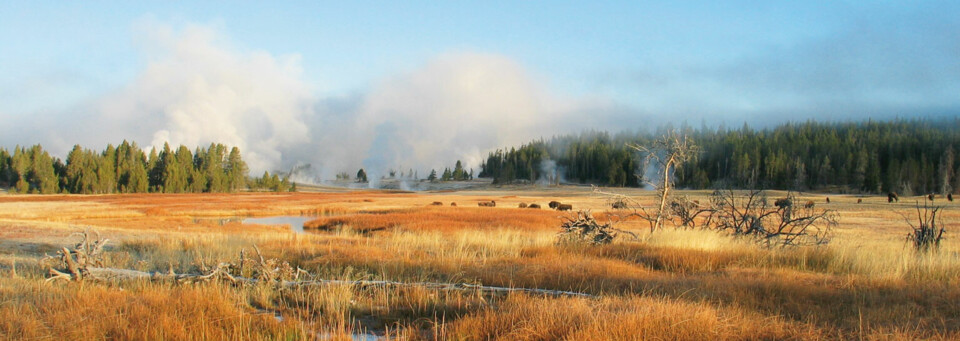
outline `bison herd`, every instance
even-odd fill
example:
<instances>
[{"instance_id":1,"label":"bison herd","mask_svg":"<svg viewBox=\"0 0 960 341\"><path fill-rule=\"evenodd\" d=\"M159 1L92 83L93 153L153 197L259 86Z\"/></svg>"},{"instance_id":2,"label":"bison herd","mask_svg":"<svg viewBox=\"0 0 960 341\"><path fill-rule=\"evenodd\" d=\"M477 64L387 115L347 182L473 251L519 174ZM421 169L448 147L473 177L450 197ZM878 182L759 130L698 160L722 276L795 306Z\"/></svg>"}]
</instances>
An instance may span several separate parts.
<instances>
[{"instance_id":1,"label":"bison herd","mask_svg":"<svg viewBox=\"0 0 960 341\"><path fill-rule=\"evenodd\" d=\"M552 209L560 211L569 211L573 209L572 204L564 204L557 201L552 201L547 205ZM534 203L528 203L522 202L518 204L518 208L537 209L541 209L541 205ZM482 201L478 202L478 207L496 207L496 202L492 200L490 201ZM431 205L437 205L439 202L435 202Z\"/></svg>"},{"instance_id":2,"label":"bison herd","mask_svg":"<svg viewBox=\"0 0 960 341\"><path fill-rule=\"evenodd\" d=\"M573 208L572 204L564 204L558 201L549 201L548 208L560 211L571 211ZM779 198L774 203L775 207L784 208L791 207L793 204L789 198ZM518 204L518 208L540 209L541 205L534 203L526 203L522 202ZM889 203L899 202L900 196L895 192L890 192L886 194ZM488 201L482 201L478 202L478 207L496 207L496 202L492 200ZM610 205L616 209L627 207L625 202L618 201ZM811 200L802 205L806 208L814 208L815 202ZM925 195L926 200L934 201L936 195L932 194ZM443 202L435 201L430 204L430 206L443 206ZM946 199L952 203L954 198L952 194L947 194ZM863 198L857 198L857 204L863 203ZM831 204L831 199L827 196L824 201ZM456 207L456 202L451 202L449 206Z\"/></svg>"}]
</instances>

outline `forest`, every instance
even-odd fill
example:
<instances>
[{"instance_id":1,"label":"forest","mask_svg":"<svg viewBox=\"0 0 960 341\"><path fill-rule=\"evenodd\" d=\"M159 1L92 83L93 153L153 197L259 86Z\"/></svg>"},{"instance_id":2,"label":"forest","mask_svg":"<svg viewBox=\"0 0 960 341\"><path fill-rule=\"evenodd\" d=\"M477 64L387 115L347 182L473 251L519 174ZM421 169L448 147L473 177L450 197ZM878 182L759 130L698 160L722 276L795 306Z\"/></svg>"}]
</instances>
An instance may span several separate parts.
<instances>
[{"instance_id":1,"label":"forest","mask_svg":"<svg viewBox=\"0 0 960 341\"><path fill-rule=\"evenodd\" d=\"M614 135L604 132L588 132L537 140L521 146L491 152L481 167L480 177L492 178L498 184L531 181L544 181L636 187L643 184L644 155L628 146L629 142L643 146L667 131L675 131L692 138L701 149L696 158L676 171L675 180L679 187L694 189L719 188L757 188L795 190L820 190L844 193L867 193L896 192L906 195L952 192L960 187L960 166L955 154L960 145L960 118L929 120L925 119L831 123L818 122L788 123L765 129L754 129L745 124L739 129L701 127L697 130L685 124L679 128L662 127L653 132L621 133Z\"/></svg>"},{"instance_id":2,"label":"forest","mask_svg":"<svg viewBox=\"0 0 960 341\"><path fill-rule=\"evenodd\" d=\"M0 187L11 187L17 193L51 194L56 193L86 194L141 193L231 192L248 189L255 190L285 191L293 188L287 178L265 172L261 178L249 178L249 172L238 148L212 143L207 149L197 148L192 152L183 144L174 150L166 143L160 151L153 147L148 155L135 143L124 141L117 147L110 145L99 152L76 145L68 154L65 162L52 156L39 144L29 147L16 146L12 153L0 147Z\"/></svg>"}]
</instances>

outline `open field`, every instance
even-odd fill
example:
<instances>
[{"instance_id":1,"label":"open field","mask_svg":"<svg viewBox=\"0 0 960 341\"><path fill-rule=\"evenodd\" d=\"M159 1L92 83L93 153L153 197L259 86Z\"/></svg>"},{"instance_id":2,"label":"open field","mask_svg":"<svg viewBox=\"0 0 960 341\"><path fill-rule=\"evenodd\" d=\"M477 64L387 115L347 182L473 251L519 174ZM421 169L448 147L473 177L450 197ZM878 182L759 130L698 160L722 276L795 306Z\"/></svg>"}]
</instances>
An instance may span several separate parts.
<instances>
[{"instance_id":1,"label":"open field","mask_svg":"<svg viewBox=\"0 0 960 341\"><path fill-rule=\"evenodd\" d=\"M916 255L903 240L909 230L901 214L913 215L914 197L889 205L884 197L867 197L858 205L856 196L831 195L829 205L822 194L800 196L842 214L831 244L817 248L767 249L711 231L667 229L649 235L646 224L631 220L618 226L641 234L639 242L622 238L607 246L557 245L556 236L563 213L546 209L547 201L558 200L603 217L608 210L607 198L593 194L588 187L521 187L423 193L363 191L332 193L289 193L0 196L0 339L349 339L353 338L502 340L691 339L960 339L960 241L960 204L938 199L937 204L946 206L947 240L939 254ZM574 291L590 294L596 298L552 297L527 294L492 295L470 290L441 291L417 287L365 287L350 285L279 287L265 284L240 286L223 283L175 284L160 282L43 282L47 272L42 258L76 242L74 233L90 227L108 239L106 266L144 271L198 272L203 265L236 259L240 252L257 246L267 258L276 258L326 279L461 283ZM316 215L315 229L301 234L284 227L242 224L243 217ZM651 206L653 193L637 190L619 190ZM544 209L517 209L520 203L539 203ZM687 196L704 201L710 192L687 192ZM478 207L479 202L493 200L497 207Z\"/></svg>"}]
</instances>

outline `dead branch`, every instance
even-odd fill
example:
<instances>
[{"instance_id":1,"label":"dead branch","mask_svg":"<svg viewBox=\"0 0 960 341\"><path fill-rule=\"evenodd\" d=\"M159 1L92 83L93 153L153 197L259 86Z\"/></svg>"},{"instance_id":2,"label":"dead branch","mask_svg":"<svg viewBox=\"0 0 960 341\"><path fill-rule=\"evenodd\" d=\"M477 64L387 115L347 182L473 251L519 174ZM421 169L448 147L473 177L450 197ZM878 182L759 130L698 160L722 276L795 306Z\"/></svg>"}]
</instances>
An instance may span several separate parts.
<instances>
[{"instance_id":1,"label":"dead branch","mask_svg":"<svg viewBox=\"0 0 960 341\"><path fill-rule=\"evenodd\" d=\"M593 218L590 211L578 211L577 217L565 217L566 221L560 225L562 229L559 233L559 241L563 243L587 243L596 245L609 244L621 233L629 235L636 239L640 239L637 235L631 232L614 228L612 223L608 223L602 224Z\"/></svg>"},{"instance_id":2,"label":"dead branch","mask_svg":"<svg viewBox=\"0 0 960 341\"><path fill-rule=\"evenodd\" d=\"M252 259L246 256L246 250L241 250L237 263L222 262L210 269L200 260L201 273L175 273L171 266L167 272L160 271L150 272L126 269L103 267L103 247L108 240L99 238L99 234L93 238L89 230L79 234L82 238L81 242L72 250L65 247L56 255L47 258L59 260L59 268L51 266L48 270L50 275L45 282L62 280L69 281L89 281L112 282L144 280L153 282L198 283L222 282L238 285L248 285L269 284L284 288L306 286L350 285L364 288L369 287L420 287L437 290L474 290L487 293L500 294L519 292L551 296L596 297L589 294L570 291L530 288L513 288L457 283L436 283L426 282L408 283L392 281L376 281L362 280L352 281L319 279L299 267L295 269L288 263L275 258L265 258L258 247L254 246L256 258Z\"/></svg>"}]
</instances>

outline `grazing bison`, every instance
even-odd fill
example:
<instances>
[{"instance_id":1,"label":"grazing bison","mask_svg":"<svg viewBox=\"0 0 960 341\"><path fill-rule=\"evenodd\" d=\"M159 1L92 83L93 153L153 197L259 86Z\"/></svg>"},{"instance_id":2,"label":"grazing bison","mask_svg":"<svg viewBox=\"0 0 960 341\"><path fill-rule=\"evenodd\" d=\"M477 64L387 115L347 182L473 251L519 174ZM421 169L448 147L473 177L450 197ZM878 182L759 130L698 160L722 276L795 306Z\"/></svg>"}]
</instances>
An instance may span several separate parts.
<instances>
[{"instance_id":1,"label":"grazing bison","mask_svg":"<svg viewBox=\"0 0 960 341\"><path fill-rule=\"evenodd\" d=\"M572 210L573 207L572 204L559 204L556 209L559 211L568 211Z\"/></svg>"},{"instance_id":2,"label":"grazing bison","mask_svg":"<svg viewBox=\"0 0 960 341\"><path fill-rule=\"evenodd\" d=\"M931 201L934 201L935 195L933 194L928 194L927 198Z\"/></svg>"},{"instance_id":3,"label":"grazing bison","mask_svg":"<svg viewBox=\"0 0 960 341\"><path fill-rule=\"evenodd\" d=\"M807 201L804 206L806 208L811 208L815 207L815 202L811 200L812 201Z\"/></svg>"},{"instance_id":4,"label":"grazing bison","mask_svg":"<svg viewBox=\"0 0 960 341\"><path fill-rule=\"evenodd\" d=\"M436 201L429 204L432 206L443 206L443 203L438 201Z\"/></svg>"},{"instance_id":5,"label":"grazing bison","mask_svg":"<svg viewBox=\"0 0 960 341\"><path fill-rule=\"evenodd\" d=\"M826 197L826 203L830 203L830 198L828 197Z\"/></svg>"},{"instance_id":6,"label":"grazing bison","mask_svg":"<svg viewBox=\"0 0 960 341\"><path fill-rule=\"evenodd\" d=\"M783 208L791 207L792 205L792 201L788 198L781 198L776 200L774 204L776 207Z\"/></svg>"},{"instance_id":7,"label":"grazing bison","mask_svg":"<svg viewBox=\"0 0 960 341\"><path fill-rule=\"evenodd\" d=\"M888 195L888 203L893 203L894 201L899 202L899 197L897 193L895 192L889 192Z\"/></svg>"},{"instance_id":8,"label":"grazing bison","mask_svg":"<svg viewBox=\"0 0 960 341\"><path fill-rule=\"evenodd\" d=\"M533 203L529 205L528 204L527 208L534 209L539 209L542 207L539 204Z\"/></svg>"},{"instance_id":9,"label":"grazing bison","mask_svg":"<svg viewBox=\"0 0 960 341\"><path fill-rule=\"evenodd\" d=\"M561 203L557 201L550 201L548 204L548 206L552 209L556 209Z\"/></svg>"},{"instance_id":10,"label":"grazing bison","mask_svg":"<svg viewBox=\"0 0 960 341\"><path fill-rule=\"evenodd\" d=\"M952 202L953 200L953 196L952 194L948 194L947 197L948 201Z\"/></svg>"},{"instance_id":11,"label":"grazing bison","mask_svg":"<svg viewBox=\"0 0 960 341\"><path fill-rule=\"evenodd\" d=\"M456 202L452 202L451 201L450 206L455 207L457 206Z\"/></svg>"},{"instance_id":12,"label":"grazing bison","mask_svg":"<svg viewBox=\"0 0 960 341\"><path fill-rule=\"evenodd\" d=\"M862 198L858 198L857 202L858 204L863 202L863 199Z\"/></svg>"},{"instance_id":13,"label":"grazing bison","mask_svg":"<svg viewBox=\"0 0 960 341\"><path fill-rule=\"evenodd\" d=\"M488 202L478 202L478 206L481 207L494 207L496 206L495 201L492 201L492 200Z\"/></svg>"},{"instance_id":14,"label":"grazing bison","mask_svg":"<svg viewBox=\"0 0 960 341\"><path fill-rule=\"evenodd\" d=\"M519 203L518 207L521 208L526 208L529 206L525 203L521 202L522 203Z\"/></svg>"},{"instance_id":15,"label":"grazing bison","mask_svg":"<svg viewBox=\"0 0 960 341\"><path fill-rule=\"evenodd\" d=\"M625 209L627 208L627 204L625 201L621 200L614 201L611 205L613 209Z\"/></svg>"}]
</instances>

